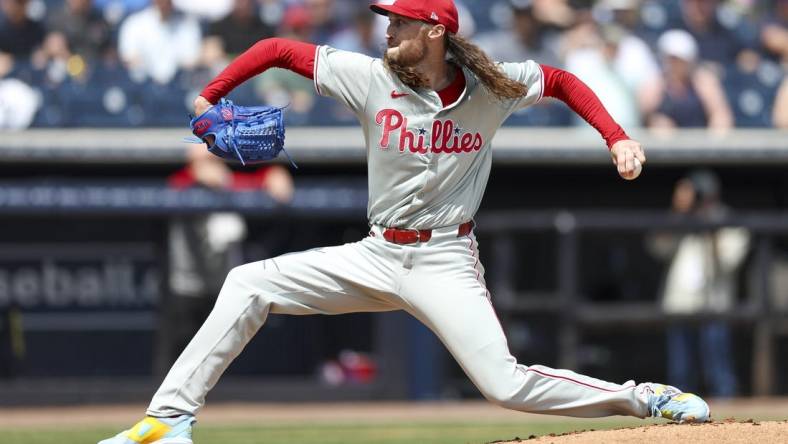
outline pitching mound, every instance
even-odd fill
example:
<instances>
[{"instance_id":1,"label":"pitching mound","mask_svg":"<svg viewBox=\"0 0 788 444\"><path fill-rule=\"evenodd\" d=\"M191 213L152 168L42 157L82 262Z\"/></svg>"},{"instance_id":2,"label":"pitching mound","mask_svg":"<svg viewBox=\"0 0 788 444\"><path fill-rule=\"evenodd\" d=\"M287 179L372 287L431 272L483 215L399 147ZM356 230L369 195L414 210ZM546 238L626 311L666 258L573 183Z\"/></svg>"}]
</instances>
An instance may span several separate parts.
<instances>
[{"instance_id":1,"label":"pitching mound","mask_svg":"<svg viewBox=\"0 0 788 444\"><path fill-rule=\"evenodd\" d=\"M583 431L560 435L551 435L498 443L503 444L525 443L530 444L542 443L565 444L617 444L672 443L682 442L698 444L705 443L740 443L744 444L759 443L788 443L788 421L769 422L761 422L750 420L743 422L736 422L732 420L702 424L669 424L632 428L601 431Z\"/></svg>"}]
</instances>

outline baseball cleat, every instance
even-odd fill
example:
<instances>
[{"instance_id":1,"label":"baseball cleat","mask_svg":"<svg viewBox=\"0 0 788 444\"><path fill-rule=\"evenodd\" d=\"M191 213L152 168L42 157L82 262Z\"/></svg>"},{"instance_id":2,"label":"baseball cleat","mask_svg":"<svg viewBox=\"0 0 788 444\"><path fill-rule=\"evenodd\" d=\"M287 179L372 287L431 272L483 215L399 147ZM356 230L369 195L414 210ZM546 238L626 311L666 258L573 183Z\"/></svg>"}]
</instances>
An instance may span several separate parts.
<instances>
[{"instance_id":1,"label":"baseball cleat","mask_svg":"<svg viewBox=\"0 0 788 444\"><path fill-rule=\"evenodd\" d=\"M131 428L120 433L114 437L101 441L97 444L193 444L191 437L192 427L196 420L192 415L185 414L174 418L164 418L146 417Z\"/></svg>"},{"instance_id":2,"label":"baseball cleat","mask_svg":"<svg viewBox=\"0 0 788 444\"><path fill-rule=\"evenodd\" d=\"M696 395L691 393L685 393L674 387L668 385L653 383L646 383L643 389L647 395L648 403L648 409L652 417L660 417L675 421L679 423L700 423L710 421L710 410L708 405L703 399Z\"/></svg>"}]
</instances>

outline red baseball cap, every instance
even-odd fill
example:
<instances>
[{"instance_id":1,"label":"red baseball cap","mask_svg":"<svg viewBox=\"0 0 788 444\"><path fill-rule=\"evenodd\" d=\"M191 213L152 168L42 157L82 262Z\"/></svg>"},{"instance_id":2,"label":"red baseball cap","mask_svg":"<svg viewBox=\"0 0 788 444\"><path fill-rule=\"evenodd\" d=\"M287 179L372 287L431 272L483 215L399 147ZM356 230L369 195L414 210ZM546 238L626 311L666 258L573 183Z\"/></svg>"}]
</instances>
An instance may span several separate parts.
<instances>
[{"instance_id":1,"label":"red baseball cap","mask_svg":"<svg viewBox=\"0 0 788 444\"><path fill-rule=\"evenodd\" d=\"M443 24L450 33L457 33L459 28L458 17L458 13L453 0L382 0L370 5L371 10L376 13L387 16L389 12L413 19L435 24Z\"/></svg>"}]
</instances>

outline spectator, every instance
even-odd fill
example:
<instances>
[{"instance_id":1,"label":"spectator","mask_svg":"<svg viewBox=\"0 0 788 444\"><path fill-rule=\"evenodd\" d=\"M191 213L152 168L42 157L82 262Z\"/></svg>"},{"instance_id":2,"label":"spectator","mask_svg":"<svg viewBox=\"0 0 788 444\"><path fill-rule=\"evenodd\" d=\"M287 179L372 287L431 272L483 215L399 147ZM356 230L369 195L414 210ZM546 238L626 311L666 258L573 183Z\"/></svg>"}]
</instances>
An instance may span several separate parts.
<instances>
[{"instance_id":1,"label":"spectator","mask_svg":"<svg viewBox=\"0 0 788 444\"><path fill-rule=\"evenodd\" d=\"M661 93L657 110L648 117L648 125L653 128L662 129L680 127L707 127L711 129L724 130L733 127L733 116L720 81L714 72L697 64L698 48L694 38L685 30L668 30L658 39L658 49L662 58L664 76L660 88Z\"/></svg>"},{"instance_id":2,"label":"spectator","mask_svg":"<svg viewBox=\"0 0 788 444\"><path fill-rule=\"evenodd\" d=\"M718 18L719 0L681 0L681 11L683 22L683 26L694 38L697 43L699 56L701 60L714 62L721 68L735 60L737 53L746 46L740 36L733 30L723 25Z\"/></svg>"},{"instance_id":3,"label":"spectator","mask_svg":"<svg viewBox=\"0 0 788 444\"><path fill-rule=\"evenodd\" d=\"M93 8L93 0L66 0L61 8L53 13L47 21L47 27L50 32L62 34L66 41L70 52L76 54L89 61L94 60L103 56L112 49L112 31L110 26L99 11Z\"/></svg>"},{"instance_id":4,"label":"spectator","mask_svg":"<svg viewBox=\"0 0 788 444\"><path fill-rule=\"evenodd\" d=\"M736 275L748 252L750 235L744 228L727 228L711 229L681 235L661 234L650 238L650 249L656 256L669 259L669 265L663 288L662 305L666 313L674 315L689 315L703 313L726 313L733 308L737 286ZM705 321L697 327L674 325L668 329L668 377L677 384L690 390L696 390L698 385L693 377L701 367L709 391L716 397L730 397L737 393L737 380L733 366L733 354L731 349L729 328L725 321ZM718 221L729 212L720 200L720 186L716 175L706 170L699 170L678 181L674 189L672 209L676 214L683 217L690 216L703 221ZM693 358L698 351L703 361L696 366Z\"/></svg>"},{"instance_id":5,"label":"spectator","mask_svg":"<svg viewBox=\"0 0 788 444\"><path fill-rule=\"evenodd\" d=\"M773 5L773 9L761 27L760 37L762 45L766 51L783 64L784 69L788 69L788 0L776 0Z\"/></svg>"},{"instance_id":6,"label":"spectator","mask_svg":"<svg viewBox=\"0 0 788 444\"><path fill-rule=\"evenodd\" d=\"M40 105L39 95L28 85L19 79L11 78L0 79L0 129L22 130L30 126Z\"/></svg>"},{"instance_id":7,"label":"spectator","mask_svg":"<svg viewBox=\"0 0 788 444\"><path fill-rule=\"evenodd\" d=\"M660 93L659 88L661 72L655 55L647 43L636 34L640 26L639 16L641 0L602 0L596 6L603 14L611 17L612 23L604 26L602 35L612 58L612 67L625 83L628 89L634 93L641 115L647 115L657 108Z\"/></svg>"},{"instance_id":8,"label":"spectator","mask_svg":"<svg viewBox=\"0 0 788 444\"><path fill-rule=\"evenodd\" d=\"M169 271L166 300L160 305L160 319L162 327L158 334L155 366L158 372L165 372L172 364L210 311L221 283L216 277L225 274L234 266L244 262L239 243L245 238L247 230L243 217L235 213L211 213L205 214L172 217L168 226ZM289 203L293 194L292 178L286 169L278 165L266 166L252 173L233 172L223 160L208 152L204 145L190 145L187 166L169 176L168 183L171 188L178 190L200 187L216 190L235 191L263 190L279 203Z\"/></svg>"},{"instance_id":9,"label":"spectator","mask_svg":"<svg viewBox=\"0 0 788 444\"><path fill-rule=\"evenodd\" d=\"M267 104L275 106L288 106L285 110L287 121L292 124L304 124L308 122L309 114L315 103L315 88L311 80L284 69L273 68L256 77L254 86L258 96ZM286 9L278 34L279 36L303 41L307 41L313 30L312 23L308 11L303 6L297 5Z\"/></svg>"},{"instance_id":10,"label":"spectator","mask_svg":"<svg viewBox=\"0 0 788 444\"><path fill-rule=\"evenodd\" d=\"M565 69L573 73L597 92L599 98L612 117L621 124L629 127L642 125L641 115L637 101L636 92L627 82L623 75L616 70L615 61L623 34L618 28L609 27L602 31L595 23L585 19L568 32L564 41L565 51ZM575 118L577 124L582 123Z\"/></svg>"},{"instance_id":11,"label":"spectator","mask_svg":"<svg viewBox=\"0 0 788 444\"><path fill-rule=\"evenodd\" d=\"M47 35L41 46L33 54L31 58L32 66L40 72L45 73L45 78L48 83L52 85L59 84L66 80L69 74L82 77L85 73L85 64L81 59L71 67L72 73L69 72L69 60L72 56L65 35L58 32L47 34Z\"/></svg>"},{"instance_id":12,"label":"spectator","mask_svg":"<svg viewBox=\"0 0 788 444\"><path fill-rule=\"evenodd\" d=\"M256 0L260 13L260 15L263 21L270 26L276 26L280 23L286 9L294 1L290 0L283 1L281 0Z\"/></svg>"},{"instance_id":13,"label":"spectator","mask_svg":"<svg viewBox=\"0 0 788 444\"><path fill-rule=\"evenodd\" d=\"M28 0L0 0L0 9L5 20L0 25L0 52L9 54L15 57L29 57L38 46L43 42L45 34L45 30L41 23L31 20L27 15L27 11Z\"/></svg>"},{"instance_id":14,"label":"spectator","mask_svg":"<svg viewBox=\"0 0 788 444\"><path fill-rule=\"evenodd\" d=\"M307 40L311 41L329 41L331 37L342 30L341 23L336 15L335 0L304 0L303 3L307 17L309 21L312 33Z\"/></svg>"},{"instance_id":15,"label":"spectator","mask_svg":"<svg viewBox=\"0 0 788 444\"><path fill-rule=\"evenodd\" d=\"M568 28L577 21L577 14L570 4L569 0L533 0L533 14L538 21L556 29L563 30Z\"/></svg>"},{"instance_id":16,"label":"spectator","mask_svg":"<svg viewBox=\"0 0 788 444\"><path fill-rule=\"evenodd\" d=\"M521 62L531 59L547 65L559 67L563 65L558 56L561 34L557 28L538 19L535 15L535 8L533 0L509 0L508 7L510 14L508 25L503 25L504 29L492 30L481 34L473 40L494 60L504 62ZM564 125L569 123L571 118L564 104L550 98L546 98L530 109L517 110L510 118L510 124L528 126Z\"/></svg>"},{"instance_id":17,"label":"spectator","mask_svg":"<svg viewBox=\"0 0 788 444\"><path fill-rule=\"evenodd\" d=\"M328 45L343 50L362 53L372 57L378 57L383 51L385 43L378 38L381 34L375 32L375 14L370 14L366 9L360 9L354 16L353 27L344 30L335 35L329 42Z\"/></svg>"},{"instance_id":18,"label":"spectator","mask_svg":"<svg viewBox=\"0 0 788 444\"><path fill-rule=\"evenodd\" d=\"M549 27L534 16L533 1L509 0L511 15L511 28L496 30L479 35L476 40L480 47L496 61L509 62L520 62L528 60L537 60L541 63L557 67L561 66L558 57L558 47L560 35L555 29Z\"/></svg>"},{"instance_id":19,"label":"spectator","mask_svg":"<svg viewBox=\"0 0 788 444\"><path fill-rule=\"evenodd\" d=\"M174 8L188 15L196 16L199 20L212 22L226 17L231 11L234 5L238 1L230 0L173 0Z\"/></svg>"},{"instance_id":20,"label":"spectator","mask_svg":"<svg viewBox=\"0 0 788 444\"><path fill-rule=\"evenodd\" d=\"M147 7L151 4L151 0L95 0L95 7L110 16L117 15L121 17L141 10Z\"/></svg>"},{"instance_id":21,"label":"spectator","mask_svg":"<svg viewBox=\"0 0 788 444\"><path fill-rule=\"evenodd\" d=\"M285 10L277 32L278 37L289 38L306 42L314 32L314 26L308 10L302 5L296 4L289 7Z\"/></svg>"},{"instance_id":22,"label":"spectator","mask_svg":"<svg viewBox=\"0 0 788 444\"><path fill-rule=\"evenodd\" d=\"M197 20L173 10L172 0L154 0L154 5L130 16L123 23L120 28L118 46L120 56L132 73L151 78L158 83L165 84L170 82L179 69L188 69L196 65L200 55L201 33Z\"/></svg>"},{"instance_id":23,"label":"spectator","mask_svg":"<svg viewBox=\"0 0 788 444\"><path fill-rule=\"evenodd\" d=\"M730 63L725 76L725 86L729 101L733 110L734 117L737 127L772 127L772 113L780 83L785 75L783 69L775 62L765 57L754 49L745 49L740 51L734 63Z\"/></svg>"},{"instance_id":24,"label":"spectator","mask_svg":"<svg viewBox=\"0 0 788 444\"><path fill-rule=\"evenodd\" d=\"M594 15L600 23L614 23L624 28L629 32L651 43L653 41L647 39L652 33L652 27L644 23L643 16L651 17L648 13L644 13L645 4L648 0L598 0L594 6ZM658 35L653 38L654 42ZM668 19L664 16L663 20Z\"/></svg>"},{"instance_id":25,"label":"spectator","mask_svg":"<svg viewBox=\"0 0 788 444\"><path fill-rule=\"evenodd\" d=\"M773 123L776 128L784 129L788 129L788 77L785 77L780 86L776 97L772 113Z\"/></svg>"},{"instance_id":26,"label":"spectator","mask_svg":"<svg viewBox=\"0 0 788 444\"><path fill-rule=\"evenodd\" d=\"M258 13L256 3L252 0L237 0L230 14L225 18L214 23L209 26L207 33L209 39L220 39L224 53L232 57L236 56L247 49L259 40L274 36L274 29L263 22Z\"/></svg>"}]
</instances>

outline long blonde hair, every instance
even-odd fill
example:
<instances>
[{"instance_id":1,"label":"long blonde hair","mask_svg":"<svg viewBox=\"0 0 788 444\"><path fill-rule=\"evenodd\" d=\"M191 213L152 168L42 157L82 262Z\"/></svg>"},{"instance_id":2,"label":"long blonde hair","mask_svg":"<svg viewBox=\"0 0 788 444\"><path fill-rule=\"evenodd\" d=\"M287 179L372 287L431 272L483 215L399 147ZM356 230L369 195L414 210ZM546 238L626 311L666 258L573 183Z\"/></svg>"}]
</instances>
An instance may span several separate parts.
<instances>
[{"instance_id":1,"label":"long blonde hair","mask_svg":"<svg viewBox=\"0 0 788 444\"><path fill-rule=\"evenodd\" d=\"M515 99L525 96L528 90L526 85L506 76L496 64L490 59L488 55L477 46L469 41L455 34L446 33L447 49L459 64L468 68L493 95L502 100Z\"/></svg>"}]
</instances>

